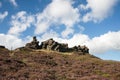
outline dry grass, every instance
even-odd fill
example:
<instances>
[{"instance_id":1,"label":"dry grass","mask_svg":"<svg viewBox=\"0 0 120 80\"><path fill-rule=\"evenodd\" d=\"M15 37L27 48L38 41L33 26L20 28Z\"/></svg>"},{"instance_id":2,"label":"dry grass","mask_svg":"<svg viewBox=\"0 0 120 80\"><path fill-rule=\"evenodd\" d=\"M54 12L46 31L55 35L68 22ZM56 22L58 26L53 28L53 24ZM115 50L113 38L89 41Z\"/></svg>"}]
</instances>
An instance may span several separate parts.
<instances>
[{"instance_id":1,"label":"dry grass","mask_svg":"<svg viewBox=\"0 0 120 80\"><path fill-rule=\"evenodd\" d=\"M80 55L72 53L62 53L53 51L39 50L28 50L24 49L24 50L13 51L11 56L8 55L7 57L4 56L10 52L7 50L1 50L0 55L0 80L14 80L12 79L19 80L17 79L22 80L120 80L120 62L110 61L105 61L95 57L89 54L85 55Z\"/></svg>"}]
</instances>

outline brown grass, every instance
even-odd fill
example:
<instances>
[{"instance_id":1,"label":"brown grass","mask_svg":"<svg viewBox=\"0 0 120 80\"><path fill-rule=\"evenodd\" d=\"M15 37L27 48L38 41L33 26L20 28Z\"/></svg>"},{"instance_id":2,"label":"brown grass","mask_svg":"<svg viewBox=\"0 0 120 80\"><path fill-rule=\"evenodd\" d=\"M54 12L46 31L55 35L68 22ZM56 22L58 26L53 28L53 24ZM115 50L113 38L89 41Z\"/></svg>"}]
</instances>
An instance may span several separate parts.
<instances>
[{"instance_id":1,"label":"brown grass","mask_svg":"<svg viewBox=\"0 0 120 80\"><path fill-rule=\"evenodd\" d=\"M7 50L1 50L0 53L0 80L21 80L120 80L120 62L110 61L105 61L95 57L89 54L85 55L81 55L70 53L63 53L51 51L41 50L23 50L13 51L11 56L8 55L7 57L4 55L11 53Z\"/></svg>"}]
</instances>

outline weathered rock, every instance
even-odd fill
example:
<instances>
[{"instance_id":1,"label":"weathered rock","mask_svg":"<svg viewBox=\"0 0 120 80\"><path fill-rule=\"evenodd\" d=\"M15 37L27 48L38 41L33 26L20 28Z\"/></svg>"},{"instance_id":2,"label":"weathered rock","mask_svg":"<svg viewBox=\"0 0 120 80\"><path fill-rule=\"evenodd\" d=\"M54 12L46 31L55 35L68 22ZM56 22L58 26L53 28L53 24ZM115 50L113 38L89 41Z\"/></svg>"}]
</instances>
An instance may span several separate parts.
<instances>
[{"instance_id":1,"label":"weathered rock","mask_svg":"<svg viewBox=\"0 0 120 80\"><path fill-rule=\"evenodd\" d=\"M59 46L57 42L54 42L51 46L51 50L53 50L57 51Z\"/></svg>"},{"instance_id":2,"label":"weathered rock","mask_svg":"<svg viewBox=\"0 0 120 80\"><path fill-rule=\"evenodd\" d=\"M55 42L52 38L48 40L41 43L40 47L43 49L51 50L63 52L66 52L68 47L68 44L61 43Z\"/></svg>"},{"instance_id":3,"label":"weathered rock","mask_svg":"<svg viewBox=\"0 0 120 80\"><path fill-rule=\"evenodd\" d=\"M87 53L89 53L89 49L84 45L85 46L81 46L81 48L82 52Z\"/></svg>"},{"instance_id":4,"label":"weathered rock","mask_svg":"<svg viewBox=\"0 0 120 80\"><path fill-rule=\"evenodd\" d=\"M59 51L62 52L67 52L68 48L68 44L61 43L61 45L59 42Z\"/></svg>"},{"instance_id":5,"label":"weathered rock","mask_svg":"<svg viewBox=\"0 0 120 80\"><path fill-rule=\"evenodd\" d=\"M42 49L48 49L49 50L51 45L53 44L54 40L52 38L46 41L43 41L40 46Z\"/></svg>"},{"instance_id":6,"label":"weathered rock","mask_svg":"<svg viewBox=\"0 0 120 80\"><path fill-rule=\"evenodd\" d=\"M29 43L27 43L25 47L28 48L35 49L39 49L39 40L38 42L35 36L33 37L33 41Z\"/></svg>"},{"instance_id":7,"label":"weathered rock","mask_svg":"<svg viewBox=\"0 0 120 80\"><path fill-rule=\"evenodd\" d=\"M38 49L43 49L56 51L61 52L73 52L77 53L81 55L88 53L89 53L89 49L85 46L80 46L80 45L72 47L73 48L68 48L68 44L63 43L59 43L53 40L52 38L42 42L41 43L39 46L39 41L37 41L36 37L33 37L33 41L29 43L26 44L25 48Z\"/></svg>"}]
</instances>

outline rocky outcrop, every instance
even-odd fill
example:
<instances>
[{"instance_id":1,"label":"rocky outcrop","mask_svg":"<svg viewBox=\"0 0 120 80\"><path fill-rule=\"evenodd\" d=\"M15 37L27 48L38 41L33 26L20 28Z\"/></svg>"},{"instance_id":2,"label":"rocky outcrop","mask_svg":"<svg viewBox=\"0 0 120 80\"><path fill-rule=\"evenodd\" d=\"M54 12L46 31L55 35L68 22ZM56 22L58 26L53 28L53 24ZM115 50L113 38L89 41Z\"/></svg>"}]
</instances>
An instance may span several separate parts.
<instances>
[{"instance_id":1,"label":"rocky outcrop","mask_svg":"<svg viewBox=\"0 0 120 80\"><path fill-rule=\"evenodd\" d=\"M78 46L73 47L74 50L78 52L90 53L89 52L89 50L85 45L83 46L78 45Z\"/></svg>"},{"instance_id":2,"label":"rocky outcrop","mask_svg":"<svg viewBox=\"0 0 120 80\"><path fill-rule=\"evenodd\" d=\"M33 41L29 43L28 43L24 46L27 48L35 49L39 49L39 40L38 42L35 35L33 38Z\"/></svg>"},{"instance_id":3,"label":"rocky outcrop","mask_svg":"<svg viewBox=\"0 0 120 80\"><path fill-rule=\"evenodd\" d=\"M46 41L42 42L40 46L42 50L43 49L52 50L62 52L66 52L68 48L68 44L60 43L59 43L55 41L51 38L52 39L50 39Z\"/></svg>"},{"instance_id":4,"label":"rocky outcrop","mask_svg":"<svg viewBox=\"0 0 120 80\"><path fill-rule=\"evenodd\" d=\"M71 48L68 47L68 44L63 43L59 43L53 40L52 38L42 42L41 43L39 46L39 40L38 42L35 36L33 37L33 41L29 43L26 44L25 48L38 49L43 49L56 51L61 52L77 52L78 54L82 54L89 53L89 49L84 45L85 46L81 46L79 45L80 46L75 46Z\"/></svg>"},{"instance_id":5,"label":"rocky outcrop","mask_svg":"<svg viewBox=\"0 0 120 80\"><path fill-rule=\"evenodd\" d=\"M81 54L89 53L89 49L84 45L85 46L82 46L78 45L80 46L75 46L71 48L68 47L68 44L63 43L59 43L55 41L51 38L52 39L46 40L48 41L43 41L40 46L41 49L45 49L50 50L62 52L77 52L78 54L78 51L80 55Z\"/></svg>"}]
</instances>

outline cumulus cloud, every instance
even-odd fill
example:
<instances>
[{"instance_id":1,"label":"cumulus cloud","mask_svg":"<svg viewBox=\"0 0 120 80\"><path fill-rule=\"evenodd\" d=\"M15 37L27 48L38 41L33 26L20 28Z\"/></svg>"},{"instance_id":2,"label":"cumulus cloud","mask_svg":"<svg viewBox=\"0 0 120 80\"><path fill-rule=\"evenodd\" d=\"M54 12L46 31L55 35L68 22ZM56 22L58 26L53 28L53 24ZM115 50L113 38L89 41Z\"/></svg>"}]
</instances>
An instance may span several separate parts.
<instances>
[{"instance_id":1,"label":"cumulus cloud","mask_svg":"<svg viewBox=\"0 0 120 80\"><path fill-rule=\"evenodd\" d=\"M87 12L83 17L83 21L86 22L91 21L95 22L99 22L103 20L112 14L113 8L116 4L118 0L87 0L87 4L85 5L81 4L80 7L82 10L86 10Z\"/></svg>"},{"instance_id":2,"label":"cumulus cloud","mask_svg":"<svg viewBox=\"0 0 120 80\"><path fill-rule=\"evenodd\" d=\"M20 47L24 45L24 41L23 41L20 39L12 35L7 34L9 35L4 34L0 34L0 39L1 37L0 41L0 45L4 45L6 48L10 49L14 49Z\"/></svg>"},{"instance_id":3,"label":"cumulus cloud","mask_svg":"<svg viewBox=\"0 0 120 80\"><path fill-rule=\"evenodd\" d=\"M110 50L119 50L120 52L120 41L119 43L120 39L120 31L116 32L113 32L109 31L109 32L99 36L100 37L95 37L87 42L88 43L84 43L90 48L90 52L93 53L103 53Z\"/></svg>"},{"instance_id":4,"label":"cumulus cloud","mask_svg":"<svg viewBox=\"0 0 120 80\"><path fill-rule=\"evenodd\" d=\"M35 34L40 34L46 32L47 30L50 26L49 21L45 16L45 15L41 13L37 13L39 14L36 14L36 21L35 25L36 29L35 30Z\"/></svg>"},{"instance_id":5,"label":"cumulus cloud","mask_svg":"<svg viewBox=\"0 0 120 80\"><path fill-rule=\"evenodd\" d=\"M62 34L63 38L67 38L66 37L70 35L68 34L73 34L74 33L74 29L70 28L66 28L61 34Z\"/></svg>"},{"instance_id":6,"label":"cumulus cloud","mask_svg":"<svg viewBox=\"0 0 120 80\"><path fill-rule=\"evenodd\" d=\"M72 33L71 31L73 31L71 27L78 22L79 22L79 17L80 15L77 8L74 8L72 5L72 0L54 0L44 9L43 13L40 13L35 16L37 16L37 20L35 33L38 34L45 33L43 32L47 31L50 27L51 26L55 24L62 24L66 26L67 27L65 28L70 30L65 37ZM63 33L65 32L67 31L63 31Z\"/></svg>"},{"instance_id":7,"label":"cumulus cloud","mask_svg":"<svg viewBox=\"0 0 120 80\"><path fill-rule=\"evenodd\" d=\"M8 14L8 12L6 11L2 14L1 12L0 15L0 21L3 21L4 19Z\"/></svg>"},{"instance_id":8,"label":"cumulus cloud","mask_svg":"<svg viewBox=\"0 0 120 80\"><path fill-rule=\"evenodd\" d=\"M56 41L64 43L68 43L68 46L71 47L81 45L83 45L90 40L88 35L82 34L75 34L72 38L68 39L59 38L55 38Z\"/></svg>"},{"instance_id":9,"label":"cumulus cloud","mask_svg":"<svg viewBox=\"0 0 120 80\"><path fill-rule=\"evenodd\" d=\"M11 27L12 26L8 32L8 34L10 34L17 35L17 36L28 28L33 24L34 27L35 25L35 32L34 30L35 35L39 35L43 34L48 31L49 31L51 27L57 24L57 28L58 26L61 30L61 26L59 25L63 25L64 29L65 30L62 30L60 35L65 38L66 36L67 38L69 34L73 34L74 32L74 24L77 24L80 20L79 18L80 16L78 8L74 8L72 5L72 0L52 0L52 2L46 6L46 8L42 11L44 12L40 12L33 15L29 15L26 11L21 11L14 15L12 15L10 25L11 23Z\"/></svg>"},{"instance_id":10,"label":"cumulus cloud","mask_svg":"<svg viewBox=\"0 0 120 80\"><path fill-rule=\"evenodd\" d=\"M45 33L40 37L38 38L40 38L40 42L51 38L58 38L59 37L58 33L54 32L56 31L51 30L50 31Z\"/></svg>"},{"instance_id":11,"label":"cumulus cloud","mask_svg":"<svg viewBox=\"0 0 120 80\"><path fill-rule=\"evenodd\" d=\"M31 27L32 23L34 23L34 16L30 15L28 15L25 11L21 11L19 12L15 15L13 15L10 23L12 27L9 29L8 34L10 34L14 35L19 36L21 32L25 31L27 28Z\"/></svg>"},{"instance_id":12,"label":"cumulus cloud","mask_svg":"<svg viewBox=\"0 0 120 80\"><path fill-rule=\"evenodd\" d=\"M12 5L16 7L18 6L15 0L9 0Z\"/></svg>"}]
</instances>

